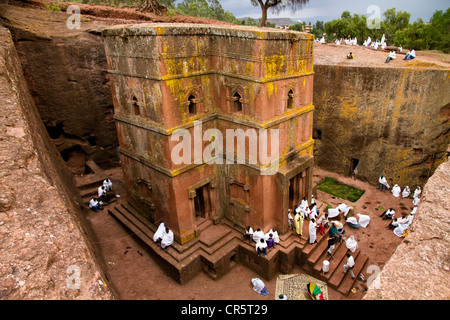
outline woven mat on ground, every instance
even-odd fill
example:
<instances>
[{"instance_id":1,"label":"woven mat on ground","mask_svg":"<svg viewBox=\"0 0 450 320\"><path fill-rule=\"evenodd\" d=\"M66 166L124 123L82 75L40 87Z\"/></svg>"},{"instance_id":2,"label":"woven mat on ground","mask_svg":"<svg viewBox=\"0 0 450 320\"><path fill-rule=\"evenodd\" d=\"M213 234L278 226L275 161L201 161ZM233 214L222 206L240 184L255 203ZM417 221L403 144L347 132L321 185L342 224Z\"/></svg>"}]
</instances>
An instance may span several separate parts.
<instances>
[{"instance_id":1,"label":"woven mat on ground","mask_svg":"<svg viewBox=\"0 0 450 320\"><path fill-rule=\"evenodd\" d=\"M281 294L285 294L288 300L311 300L307 294L307 285L310 281L315 284L322 290L324 299L328 301L328 294L327 287L326 283L310 276L305 274L288 274L284 275L279 275L277 279L276 286L275 299Z\"/></svg>"}]
</instances>

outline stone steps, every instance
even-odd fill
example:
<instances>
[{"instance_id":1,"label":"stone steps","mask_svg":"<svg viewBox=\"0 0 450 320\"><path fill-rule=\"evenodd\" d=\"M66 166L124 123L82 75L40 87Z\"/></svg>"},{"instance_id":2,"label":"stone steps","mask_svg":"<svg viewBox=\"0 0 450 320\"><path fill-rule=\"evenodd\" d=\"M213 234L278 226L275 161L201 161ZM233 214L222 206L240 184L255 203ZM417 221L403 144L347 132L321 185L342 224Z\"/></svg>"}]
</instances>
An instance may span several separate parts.
<instances>
[{"instance_id":1,"label":"stone steps","mask_svg":"<svg viewBox=\"0 0 450 320\"><path fill-rule=\"evenodd\" d=\"M323 237L322 241L316 244L316 248L310 254L306 262L311 268L313 275L319 279L325 281L331 287L338 290L342 294L347 295L352 288L359 274L362 270L368 259L367 256L358 250L353 253L345 246L345 242L337 244L333 252L333 259L330 259L327 253L327 237ZM347 260L346 254L349 253L355 258L355 266L353 270L356 279L352 279L350 275L344 274L343 267ZM327 259L330 263L328 273L322 273L323 261Z\"/></svg>"},{"instance_id":2,"label":"stone steps","mask_svg":"<svg viewBox=\"0 0 450 320\"><path fill-rule=\"evenodd\" d=\"M234 243L233 241L236 236L231 230L227 229L222 230L212 238L208 237L208 233L218 232L216 227L215 230L208 230L209 226L197 237L184 245L181 245L175 242L170 246L168 247L167 254L171 256L172 259L181 264L186 260L190 259L195 255L199 255L204 254L205 257L208 256L207 260L213 263L217 260L215 253L220 249L229 246L234 248L239 242ZM159 249L159 245L153 242L153 236L156 231L157 227L143 217L130 205L123 203L108 209L108 212L120 220L126 222L127 227L138 235L144 234L147 238L151 240L152 249L157 248Z\"/></svg>"},{"instance_id":3,"label":"stone steps","mask_svg":"<svg viewBox=\"0 0 450 320\"><path fill-rule=\"evenodd\" d=\"M199 235L184 245L175 242L165 251L161 250L160 245L153 242L153 235L157 227L146 219L134 208L126 202L117 204L108 208L108 212L114 216L146 244L154 252L162 259L172 265L172 269L181 277L184 271L192 273L200 268L214 278L221 276L216 273L223 267L223 259L237 252L247 255L252 259L256 258L255 242L243 242L243 230L224 218L223 223L215 225L210 222L202 222L202 227ZM305 220L304 225L303 236L298 236L295 232L290 230L284 234L280 235L280 243L273 249L269 250L267 257L257 257L257 263L269 265L279 258L282 253L287 256L299 250L301 254L301 261L308 265L313 276L328 283L333 288L345 295L349 293L356 280L343 273L343 266L346 261L346 253L349 252L344 243L337 244L333 253L335 258L330 260L330 270L326 273L321 272L323 260L329 260L327 253L327 232L323 235L317 234L317 244L308 244L308 227L309 221ZM355 262L354 273L357 278L367 260L366 256L357 250L353 255Z\"/></svg>"},{"instance_id":4,"label":"stone steps","mask_svg":"<svg viewBox=\"0 0 450 320\"><path fill-rule=\"evenodd\" d=\"M368 260L367 256L361 252L359 252L359 253L355 260L355 266L353 270L353 271L355 275L355 279L352 279L348 271L343 280L337 288L337 290L341 293L345 295L347 295L354 286L355 281L356 281L359 275L362 271L364 267ZM336 271L339 272L339 270ZM343 269L342 272L343 274Z\"/></svg>"}]
</instances>

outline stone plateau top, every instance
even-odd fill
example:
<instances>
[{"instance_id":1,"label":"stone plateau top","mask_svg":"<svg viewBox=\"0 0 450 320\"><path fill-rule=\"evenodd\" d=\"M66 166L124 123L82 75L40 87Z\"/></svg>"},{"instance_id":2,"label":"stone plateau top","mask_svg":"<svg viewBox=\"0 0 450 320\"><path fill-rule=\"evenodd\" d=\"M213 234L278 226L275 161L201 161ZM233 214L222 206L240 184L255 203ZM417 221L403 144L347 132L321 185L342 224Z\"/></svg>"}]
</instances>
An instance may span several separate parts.
<instances>
[{"instance_id":1,"label":"stone plateau top","mask_svg":"<svg viewBox=\"0 0 450 320\"><path fill-rule=\"evenodd\" d=\"M127 24L117 25L106 28L102 31L102 36L115 36L158 35L162 36L167 35L196 35L203 34L208 35L229 36L258 39L289 39L293 38L314 39L313 35L296 31L288 31L269 28L262 28L250 26L237 26L202 24L170 23L140 23L138 24Z\"/></svg>"}]
</instances>

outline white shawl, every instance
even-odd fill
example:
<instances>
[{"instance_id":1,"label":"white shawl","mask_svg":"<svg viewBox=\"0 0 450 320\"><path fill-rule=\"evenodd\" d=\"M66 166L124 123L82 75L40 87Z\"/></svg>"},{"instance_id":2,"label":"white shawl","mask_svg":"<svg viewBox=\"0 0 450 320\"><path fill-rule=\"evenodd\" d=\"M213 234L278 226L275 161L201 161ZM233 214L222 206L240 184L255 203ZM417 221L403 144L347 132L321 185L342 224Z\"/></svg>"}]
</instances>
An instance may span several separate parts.
<instances>
[{"instance_id":1,"label":"white shawl","mask_svg":"<svg viewBox=\"0 0 450 320\"><path fill-rule=\"evenodd\" d=\"M170 229L169 232L164 234L162 239L161 242L161 246L164 250L164 248L171 245L174 241L174 235L172 231Z\"/></svg>"},{"instance_id":2,"label":"white shawl","mask_svg":"<svg viewBox=\"0 0 450 320\"><path fill-rule=\"evenodd\" d=\"M357 213L359 214L357 214L359 221L357 222L361 225L359 226L366 228L368 225L370 221L370 216L362 214Z\"/></svg>"},{"instance_id":3,"label":"white shawl","mask_svg":"<svg viewBox=\"0 0 450 320\"><path fill-rule=\"evenodd\" d=\"M153 237L153 241L156 242L159 238L163 238L163 237L165 233L165 226L163 221L159 226Z\"/></svg>"}]
</instances>

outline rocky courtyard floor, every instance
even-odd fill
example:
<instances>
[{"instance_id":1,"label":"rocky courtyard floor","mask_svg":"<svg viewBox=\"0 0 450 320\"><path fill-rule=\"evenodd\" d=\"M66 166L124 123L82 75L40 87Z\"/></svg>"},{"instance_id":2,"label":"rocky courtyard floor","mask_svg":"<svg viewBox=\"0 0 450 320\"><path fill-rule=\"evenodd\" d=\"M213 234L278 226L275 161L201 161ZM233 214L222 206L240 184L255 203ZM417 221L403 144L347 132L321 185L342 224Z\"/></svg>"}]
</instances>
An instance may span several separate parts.
<instances>
[{"instance_id":1,"label":"rocky courtyard floor","mask_svg":"<svg viewBox=\"0 0 450 320\"><path fill-rule=\"evenodd\" d=\"M269 294L265 296L261 296L254 291L251 284L251 279L260 276L243 265L236 264L230 273L218 280L213 280L206 273L201 273L192 280L186 284L182 285L171 279L153 258L143 243L134 236L105 210L97 213L86 211L87 218L91 223L98 240L95 244L100 246L102 257L108 269L109 281L114 284L120 299L127 300L159 300L273 300L275 296L277 276L268 281L263 279ZM367 272L367 268L373 264L372 270L381 270L402 240L387 228L389 221L380 219L381 207L385 209L393 207L398 217L404 212L408 214L413 207L411 198L395 198L390 191L384 193L367 183L320 169L315 167L313 182L315 186L326 177L332 177L343 183L366 191L357 202L351 203L319 191L316 196L319 201L323 201L335 207L342 202L355 207L355 213L362 213L371 216L371 222L367 228L353 229L346 226L346 236L354 235L359 247L370 259L363 270L364 278L368 279L375 275L374 271ZM353 291L348 296L344 296L332 288L328 288L328 298L334 300L358 300L363 297L366 283L357 280ZM113 182L115 192L121 196L117 201L122 201L125 197L120 168L106 171ZM304 273L297 265L291 273Z\"/></svg>"}]
</instances>

